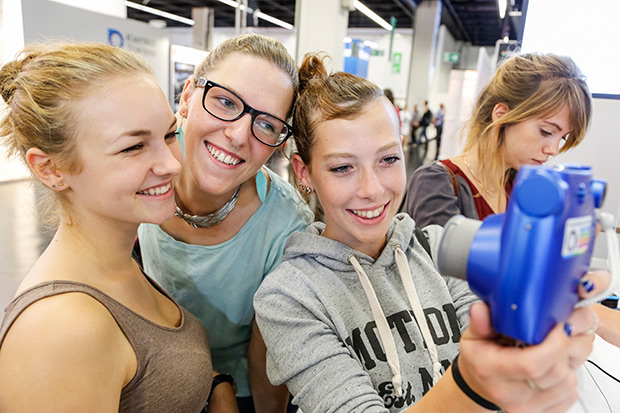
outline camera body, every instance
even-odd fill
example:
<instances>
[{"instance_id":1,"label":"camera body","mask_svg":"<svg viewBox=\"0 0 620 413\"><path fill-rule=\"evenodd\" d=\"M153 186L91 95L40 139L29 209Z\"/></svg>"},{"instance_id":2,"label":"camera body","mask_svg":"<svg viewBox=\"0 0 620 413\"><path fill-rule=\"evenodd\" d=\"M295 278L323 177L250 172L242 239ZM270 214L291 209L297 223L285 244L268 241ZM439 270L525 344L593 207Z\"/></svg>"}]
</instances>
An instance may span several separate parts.
<instances>
[{"instance_id":1,"label":"camera body","mask_svg":"<svg viewBox=\"0 0 620 413\"><path fill-rule=\"evenodd\" d=\"M539 344L556 324L566 321L579 299L578 288L581 277L588 271L596 233L595 209L600 208L605 195L606 182L592 178L591 167L576 165L561 165L553 167L528 165L520 168L515 181L512 194L505 213L489 216L483 222L459 216L454 217L446 224L437 259L439 272L468 280L471 289L489 305L493 328L498 332L528 344Z\"/></svg>"}]
</instances>

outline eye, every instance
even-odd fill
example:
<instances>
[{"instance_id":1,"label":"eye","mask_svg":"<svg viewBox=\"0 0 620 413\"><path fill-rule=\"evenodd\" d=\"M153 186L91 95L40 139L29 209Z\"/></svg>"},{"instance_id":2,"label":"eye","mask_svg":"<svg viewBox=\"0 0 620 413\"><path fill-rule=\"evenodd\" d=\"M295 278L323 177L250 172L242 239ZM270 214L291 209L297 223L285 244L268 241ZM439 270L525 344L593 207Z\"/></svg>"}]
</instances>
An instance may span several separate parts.
<instances>
[{"instance_id":1,"label":"eye","mask_svg":"<svg viewBox=\"0 0 620 413\"><path fill-rule=\"evenodd\" d=\"M175 131L176 132L167 133L169 134L165 135L165 140L168 141L172 141L177 140L179 136L179 132Z\"/></svg>"},{"instance_id":2,"label":"eye","mask_svg":"<svg viewBox=\"0 0 620 413\"><path fill-rule=\"evenodd\" d=\"M349 165L342 165L340 166L333 167L329 169L330 172L339 173L345 173L351 170L353 166Z\"/></svg>"},{"instance_id":3,"label":"eye","mask_svg":"<svg viewBox=\"0 0 620 413\"><path fill-rule=\"evenodd\" d=\"M255 125L264 132L269 135L275 135L276 133L277 127L271 122L267 119L263 118L257 118L255 122Z\"/></svg>"},{"instance_id":4,"label":"eye","mask_svg":"<svg viewBox=\"0 0 620 413\"><path fill-rule=\"evenodd\" d=\"M395 163L399 161L400 159L400 157L395 155L391 155L386 157L383 159L383 162L390 165Z\"/></svg>"},{"instance_id":5,"label":"eye","mask_svg":"<svg viewBox=\"0 0 620 413\"><path fill-rule=\"evenodd\" d=\"M141 150L144 146L144 144L143 143L139 143L135 145L134 145L120 151L122 153L129 153Z\"/></svg>"},{"instance_id":6,"label":"eye","mask_svg":"<svg viewBox=\"0 0 620 413\"><path fill-rule=\"evenodd\" d=\"M219 97L218 100L221 106L232 111L236 110L236 105L234 101L226 97Z\"/></svg>"},{"instance_id":7,"label":"eye","mask_svg":"<svg viewBox=\"0 0 620 413\"><path fill-rule=\"evenodd\" d=\"M545 137L549 137L553 135L553 133L545 130L544 129L540 129L541 134Z\"/></svg>"}]
</instances>

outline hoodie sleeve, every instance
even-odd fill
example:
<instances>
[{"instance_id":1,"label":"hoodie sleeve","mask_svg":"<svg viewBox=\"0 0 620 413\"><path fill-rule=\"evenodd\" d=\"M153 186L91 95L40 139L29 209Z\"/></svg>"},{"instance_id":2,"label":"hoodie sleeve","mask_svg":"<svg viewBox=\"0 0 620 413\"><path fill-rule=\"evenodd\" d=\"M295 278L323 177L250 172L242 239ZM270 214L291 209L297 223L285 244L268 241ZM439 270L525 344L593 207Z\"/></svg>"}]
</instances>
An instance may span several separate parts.
<instances>
[{"instance_id":1,"label":"hoodie sleeve","mask_svg":"<svg viewBox=\"0 0 620 413\"><path fill-rule=\"evenodd\" d=\"M369 377L356 358L338 335L327 311L312 287L308 278L303 276L301 271L286 261L273 273L266 278L255 296L254 303L256 314L256 319L267 348L267 370L270 381L275 385L285 384L294 397L293 403L306 413L317 412L387 412L382 400L376 392Z\"/></svg>"}]
</instances>

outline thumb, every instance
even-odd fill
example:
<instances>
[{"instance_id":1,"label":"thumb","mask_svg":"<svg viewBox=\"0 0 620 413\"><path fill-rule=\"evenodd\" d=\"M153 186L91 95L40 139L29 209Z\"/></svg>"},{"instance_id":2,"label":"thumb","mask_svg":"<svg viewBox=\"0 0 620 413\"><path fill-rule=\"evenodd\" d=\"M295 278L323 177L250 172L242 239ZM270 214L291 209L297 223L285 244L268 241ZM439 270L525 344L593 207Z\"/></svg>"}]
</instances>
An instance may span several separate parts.
<instances>
[{"instance_id":1,"label":"thumb","mask_svg":"<svg viewBox=\"0 0 620 413\"><path fill-rule=\"evenodd\" d=\"M491 324L490 312L488 306L483 302L475 302L470 308L470 316L469 327L467 331L471 334L470 339L486 339L493 338L495 334Z\"/></svg>"}]
</instances>

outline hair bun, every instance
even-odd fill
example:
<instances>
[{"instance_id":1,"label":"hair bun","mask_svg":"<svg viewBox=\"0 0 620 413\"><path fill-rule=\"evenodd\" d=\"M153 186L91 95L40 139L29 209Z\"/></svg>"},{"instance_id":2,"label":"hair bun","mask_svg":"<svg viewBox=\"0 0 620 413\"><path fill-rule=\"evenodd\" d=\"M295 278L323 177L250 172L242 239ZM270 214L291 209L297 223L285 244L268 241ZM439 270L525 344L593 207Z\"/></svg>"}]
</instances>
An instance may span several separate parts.
<instances>
[{"instance_id":1,"label":"hair bun","mask_svg":"<svg viewBox=\"0 0 620 413\"><path fill-rule=\"evenodd\" d=\"M27 63L35 58L39 54L30 54L21 59L8 62L0 69L0 93L4 101L9 104L16 90L15 80L22 71L24 67Z\"/></svg>"},{"instance_id":2,"label":"hair bun","mask_svg":"<svg viewBox=\"0 0 620 413\"><path fill-rule=\"evenodd\" d=\"M311 81L316 78L322 79L328 77L328 75L324 63L325 59L329 59L327 55L323 55L316 53L309 53L304 56L303 61L299 70L299 89L300 91L304 90Z\"/></svg>"}]
</instances>

